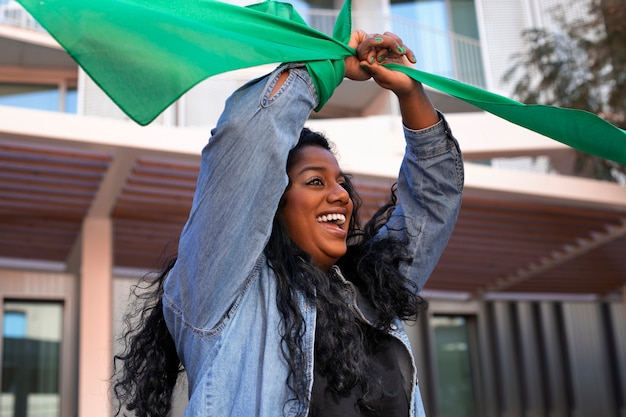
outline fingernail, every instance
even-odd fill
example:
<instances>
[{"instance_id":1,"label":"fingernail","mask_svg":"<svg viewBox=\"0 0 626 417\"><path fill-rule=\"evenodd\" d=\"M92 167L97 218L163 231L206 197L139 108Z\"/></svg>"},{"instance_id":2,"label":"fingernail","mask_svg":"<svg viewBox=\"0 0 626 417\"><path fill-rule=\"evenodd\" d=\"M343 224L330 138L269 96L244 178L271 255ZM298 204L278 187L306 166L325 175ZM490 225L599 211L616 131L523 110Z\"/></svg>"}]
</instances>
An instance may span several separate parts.
<instances>
[{"instance_id":1,"label":"fingernail","mask_svg":"<svg viewBox=\"0 0 626 417\"><path fill-rule=\"evenodd\" d=\"M369 63L373 63L375 62L375 58L373 55L372 57L370 57L369 61L371 62Z\"/></svg>"},{"instance_id":2,"label":"fingernail","mask_svg":"<svg viewBox=\"0 0 626 417\"><path fill-rule=\"evenodd\" d=\"M368 71L368 67L365 65L361 65L360 68L366 71Z\"/></svg>"},{"instance_id":3,"label":"fingernail","mask_svg":"<svg viewBox=\"0 0 626 417\"><path fill-rule=\"evenodd\" d=\"M375 40L377 42L382 42L383 40L382 38L378 37L376 37Z\"/></svg>"},{"instance_id":4,"label":"fingernail","mask_svg":"<svg viewBox=\"0 0 626 417\"><path fill-rule=\"evenodd\" d=\"M379 63L380 62L383 62L385 58L385 57L384 55L380 55L378 58Z\"/></svg>"},{"instance_id":5,"label":"fingernail","mask_svg":"<svg viewBox=\"0 0 626 417\"><path fill-rule=\"evenodd\" d=\"M398 48L398 53L405 53L406 51L406 49L404 47L400 46Z\"/></svg>"}]
</instances>

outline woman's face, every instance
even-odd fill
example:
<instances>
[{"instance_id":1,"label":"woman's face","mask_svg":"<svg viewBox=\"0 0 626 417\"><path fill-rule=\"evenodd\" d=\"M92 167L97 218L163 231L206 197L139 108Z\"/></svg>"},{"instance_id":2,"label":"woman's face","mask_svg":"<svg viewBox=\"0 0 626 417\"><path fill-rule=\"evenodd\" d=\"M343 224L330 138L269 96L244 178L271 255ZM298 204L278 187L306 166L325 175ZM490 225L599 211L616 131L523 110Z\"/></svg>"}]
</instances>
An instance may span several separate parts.
<instances>
[{"instance_id":1,"label":"woman's face","mask_svg":"<svg viewBox=\"0 0 626 417\"><path fill-rule=\"evenodd\" d=\"M283 196L279 213L284 221L290 238L304 251L311 256L314 262L322 269L327 270L347 251L346 240L353 207L353 203L345 187L345 177L332 153L322 147L310 145L299 149L293 157L292 165L287 173L290 180L290 184Z\"/></svg>"}]
</instances>

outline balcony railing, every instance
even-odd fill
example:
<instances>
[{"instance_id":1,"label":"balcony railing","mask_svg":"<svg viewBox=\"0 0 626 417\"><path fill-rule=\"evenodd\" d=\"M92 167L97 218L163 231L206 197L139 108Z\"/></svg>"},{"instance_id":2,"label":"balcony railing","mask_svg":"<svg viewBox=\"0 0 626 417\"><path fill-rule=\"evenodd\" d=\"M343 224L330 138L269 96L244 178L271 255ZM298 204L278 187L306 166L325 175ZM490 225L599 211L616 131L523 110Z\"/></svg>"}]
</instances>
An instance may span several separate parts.
<instances>
[{"instance_id":1,"label":"balcony railing","mask_svg":"<svg viewBox=\"0 0 626 417\"><path fill-rule=\"evenodd\" d=\"M472 85L483 88L486 84L484 74L481 46L479 41L465 36L420 25L409 19L405 19L395 16L383 16L379 13L366 13L353 11L353 20L368 27L386 28L399 35L408 46L412 49L416 56L418 69L457 80ZM308 24L326 34L332 34L338 11L322 9L310 9L302 14Z\"/></svg>"},{"instance_id":2,"label":"balcony railing","mask_svg":"<svg viewBox=\"0 0 626 417\"><path fill-rule=\"evenodd\" d=\"M353 12L353 20L365 23L368 27L387 28L398 34L416 55L419 69L479 87L485 87L485 81L480 44L477 40L453 33L419 25L409 19L405 19L394 16L383 16L379 13L369 13ZM14 0L0 0L0 24L6 24L34 30L43 30L35 20ZM301 13L309 25L327 34L331 34L337 17L338 10L316 9L309 9Z\"/></svg>"}]
</instances>

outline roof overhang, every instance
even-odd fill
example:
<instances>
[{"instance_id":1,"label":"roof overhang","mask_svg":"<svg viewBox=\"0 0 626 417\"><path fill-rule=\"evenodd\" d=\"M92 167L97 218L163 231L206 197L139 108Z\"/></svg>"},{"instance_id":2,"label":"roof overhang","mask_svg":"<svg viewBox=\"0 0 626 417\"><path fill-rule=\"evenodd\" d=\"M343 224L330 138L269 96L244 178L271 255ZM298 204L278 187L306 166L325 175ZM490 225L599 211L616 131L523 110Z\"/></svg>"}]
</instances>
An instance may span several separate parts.
<instances>
[{"instance_id":1,"label":"roof overhang","mask_svg":"<svg viewBox=\"0 0 626 417\"><path fill-rule=\"evenodd\" d=\"M149 270L168 243L176 240L187 216L194 190L200 151L209 136L209 129L188 129L150 125L143 127L124 121L4 107L0 107L0 147L3 161L0 170L0 256L8 267L15 267L16 260L49 265L54 262L63 265L75 252L83 220L89 216L111 216L114 225L115 267ZM464 151L466 173L463 205L458 223L449 244L426 289L432 293L471 297L498 294L571 294L601 296L620 294L626 282L626 263L621 259L626 250L626 189L615 184L574 177L499 169L471 162L489 157L519 155L569 154L569 148L483 113L452 114L447 117ZM398 117L377 116L348 120L310 120L311 127L324 131L336 142L343 168L354 174L368 213L387 199L389 187L395 178L404 148Z\"/></svg>"}]
</instances>

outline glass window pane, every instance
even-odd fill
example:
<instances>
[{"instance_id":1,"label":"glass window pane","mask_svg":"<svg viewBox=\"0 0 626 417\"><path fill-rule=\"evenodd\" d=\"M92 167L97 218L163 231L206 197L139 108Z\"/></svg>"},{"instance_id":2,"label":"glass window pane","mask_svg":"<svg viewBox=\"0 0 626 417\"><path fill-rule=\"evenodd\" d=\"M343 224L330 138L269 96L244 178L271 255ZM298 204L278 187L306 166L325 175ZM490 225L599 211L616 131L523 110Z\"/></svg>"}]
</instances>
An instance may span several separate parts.
<instances>
[{"instance_id":1,"label":"glass window pane","mask_svg":"<svg viewBox=\"0 0 626 417\"><path fill-rule=\"evenodd\" d=\"M462 82L481 87L485 84L481 50L476 13L475 0L391 0L391 12L393 17L392 30L402 38L405 44L411 47L416 56L418 69L456 79Z\"/></svg>"},{"instance_id":2,"label":"glass window pane","mask_svg":"<svg viewBox=\"0 0 626 417\"><path fill-rule=\"evenodd\" d=\"M434 316L431 321L434 331L437 374L437 393L440 417L475 417L475 410L471 366L470 348L466 318L462 316Z\"/></svg>"},{"instance_id":3,"label":"glass window pane","mask_svg":"<svg viewBox=\"0 0 626 417\"><path fill-rule=\"evenodd\" d=\"M59 111L59 107L61 90L55 85L8 84L0 84L0 105L17 107L51 111ZM69 89L65 94L65 105L63 111L69 113L76 113L77 104L77 98L76 89Z\"/></svg>"},{"instance_id":4,"label":"glass window pane","mask_svg":"<svg viewBox=\"0 0 626 417\"><path fill-rule=\"evenodd\" d=\"M417 68L429 72L450 77L454 76L453 59L449 35L450 25L448 17L447 6L445 0L424 0L406 1L400 0L391 2L391 11L393 18L392 30L401 37L405 44L409 46L415 54L417 61Z\"/></svg>"},{"instance_id":5,"label":"glass window pane","mask_svg":"<svg viewBox=\"0 0 626 417\"><path fill-rule=\"evenodd\" d=\"M474 0L450 0L450 10L452 21L452 29L455 33L478 40L479 38L479 34L475 8Z\"/></svg>"},{"instance_id":6,"label":"glass window pane","mask_svg":"<svg viewBox=\"0 0 626 417\"><path fill-rule=\"evenodd\" d=\"M26 317L24 313L19 311L5 311L3 321L3 333L4 337L23 338L26 334Z\"/></svg>"},{"instance_id":7,"label":"glass window pane","mask_svg":"<svg viewBox=\"0 0 626 417\"><path fill-rule=\"evenodd\" d=\"M3 311L2 379L0 399L0 416L5 417L58 417L60 413L60 349L62 333L62 319L63 307L61 302L15 301L5 301Z\"/></svg>"}]
</instances>

